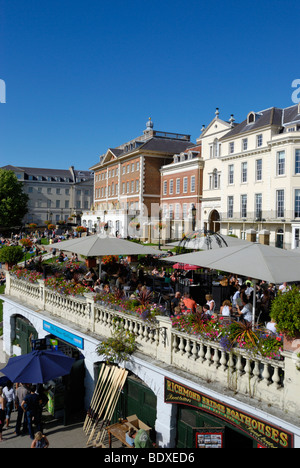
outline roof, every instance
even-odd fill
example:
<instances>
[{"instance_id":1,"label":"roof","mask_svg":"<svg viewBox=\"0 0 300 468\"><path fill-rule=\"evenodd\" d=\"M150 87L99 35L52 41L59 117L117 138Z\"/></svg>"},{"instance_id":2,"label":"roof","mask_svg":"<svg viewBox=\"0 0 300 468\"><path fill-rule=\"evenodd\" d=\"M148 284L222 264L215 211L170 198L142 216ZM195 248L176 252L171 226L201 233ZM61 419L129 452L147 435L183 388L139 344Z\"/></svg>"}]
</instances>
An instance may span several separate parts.
<instances>
[{"instance_id":1,"label":"roof","mask_svg":"<svg viewBox=\"0 0 300 468\"><path fill-rule=\"evenodd\" d=\"M283 110L278 108L273 107L263 111L258 112L254 112L255 116L255 121L249 124L247 118L241 123L232 128L228 133L219 140L223 140L231 138L243 133L254 131L262 127L274 125L280 127L282 126L282 118Z\"/></svg>"},{"instance_id":2,"label":"roof","mask_svg":"<svg viewBox=\"0 0 300 468\"><path fill-rule=\"evenodd\" d=\"M26 175L35 176L35 177L40 176L45 177L57 177L73 179L72 171L69 169L62 169L40 168L24 167L20 167L9 165L2 167L2 169L9 170L19 170L23 171ZM93 178L93 174L87 170L77 170L73 169L76 178Z\"/></svg>"}]
</instances>

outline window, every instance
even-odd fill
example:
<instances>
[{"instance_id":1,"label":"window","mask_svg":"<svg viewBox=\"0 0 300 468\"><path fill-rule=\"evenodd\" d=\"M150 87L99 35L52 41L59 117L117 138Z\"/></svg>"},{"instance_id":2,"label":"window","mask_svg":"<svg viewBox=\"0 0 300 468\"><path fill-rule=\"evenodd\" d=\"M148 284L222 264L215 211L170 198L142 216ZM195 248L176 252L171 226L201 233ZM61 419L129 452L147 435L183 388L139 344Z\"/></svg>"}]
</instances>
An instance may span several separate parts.
<instances>
[{"instance_id":1,"label":"window","mask_svg":"<svg viewBox=\"0 0 300 468\"><path fill-rule=\"evenodd\" d=\"M189 178L185 177L183 179L183 193L187 193L188 189L188 179Z\"/></svg>"},{"instance_id":2,"label":"window","mask_svg":"<svg viewBox=\"0 0 300 468\"><path fill-rule=\"evenodd\" d=\"M260 160L256 160L256 181L262 181L262 159L258 159Z\"/></svg>"},{"instance_id":3,"label":"window","mask_svg":"<svg viewBox=\"0 0 300 468\"><path fill-rule=\"evenodd\" d=\"M295 152L295 174L300 174L300 149L296 149Z\"/></svg>"},{"instance_id":4,"label":"window","mask_svg":"<svg viewBox=\"0 0 300 468\"><path fill-rule=\"evenodd\" d=\"M246 218L247 216L247 195L241 195L241 216L242 218Z\"/></svg>"},{"instance_id":5,"label":"window","mask_svg":"<svg viewBox=\"0 0 300 468\"><path fill-rule=\"evenodd\" d=\"M281 152L277 152L277 174L278 176L283 175L285 175L285 151L279 151Z\"/></svg>"},{"instance_id":6,"label":"window","mask_svg":"<svg viewBox=\"0 0 300 468\"><path fill-rule=\"evenodd\" d=\"M257 147L261 147L263 144L263 136L264 135L261 134L257 135L257 140L256 138L257 143Z\"/></svg>"},{"instance_id":7,"label":"window","mask_svg":"<svg viewBox=\"0 0 300 468\"><path fill-rule=\"evenodd\" d=\"M67 208L68 210L69 206L69 200L65 200L65 208Z\"/></svg>"},{"instance_id":8,"label":"window","mask_svg":"<svg viewBox=\"0 0 300 468\"><path fill-rule=\"evenodd\" d=\"M173 179L171 179L169 183L169 194L171 194L172 196L173 192Z\"/></svg>"},{"instance_id":9,"label":"window","mask_svg":"<svg viewBox=\"0 0 300 468\"><path fill-rule=\"evenodd\" d=\"M255 194L255 218L261 220L262 216L262 194Z\"/></svg>"},{"instance_id":10,"label":"window","mask_svg":"<svg viewBox=\"0 0 300 468\"><path fill-rule=\"evenodd\" d=\"M243 162L241 166L241 182L243 183L247 182L247 162Z\"/></svg>"},{"instance_id":11,"label":"window","mask_svg":"<svg viewBox=\"0 0 300 468\"><path fill-rule=\"evenodd\" d=\"M233 218L233 204L234 200L233 196L228 196L227 207L227 217L229 218Z\"/></svg>"},{"instance_id":12,"label":"window","mask_svg":"<svg viewBox=\"0 0 300 468\"><path fill-rule=\"evenodd\" d=\"M218 173L216 168L213 173L213 187L214 189L218 189L219 187L219 178Z\"/></svg>"},{"instance_id":13,"label":"window","mask_svg":"<svg viewBox=\"0 0 300 468\"><path fill-rule=\"evenodd\" d=\"M130 184L131 183L127 182L127 193L131 192L130 191Z\"/></svg>"},{"instance_id":14,"label":"window","mask_svg":"<svg viewBox=\"0 0 300 468\"><path fill-rule=\"evenodd\" d=\"M195 176L191 176L191 192L195 192Z\"/></svg>"},{"instance_id":15,"label":"window","mask_svg":"<svg viewBox=\"0 0 300 468\"><path fill-rule=\"evenodd\" d=\"M132 182L131 180L131 193L134 193L134 185L135 185L133 180Z\"/></svg>"},{"instance_id":16,"label":"window","mask_svg":"<svg viewBox=\"0 0 300 468\"><path fill-rule=\"evenodd\" d=\"M295 192L295 212L294 217L296 218L300 218L300 189L296 189Z\"/></svg>"},{"instance_id":17,"label":"window","mask_svg":"<svg viewBox=\"0 0 300 468\"><path fill-rule=\"evenodd\" d=\"M233 184L234 182L234 165L232 164L230 164L228 168L228 182L229 184Z\"/></svg>"},{"instance_id":18,"label":"window","mask_svg":"<svg viewBox=\"0 0 300 468\"><path fill-rule=\"evenodd\" d=\"M233 154L234 152L234 142L230 142L229 145L229 154Z\"/></svg>"},{"instance_id":19,"label":"window","mask_svg":"<svg viewBox=\"0 0 300 468\"><path fill-rule=\"evenodd\" d=\"M70 194L70 189L66 188L68 189L65 189L65 194L68 195Z\"/></svg>"},{"instance_id":20,"label":"window","mask_svg":"<svg viewBox=\"0 0 300 468\"><path fill-rule=\"evenodd\" d=\"M60 208L60 200L56 200L56 208Z\"/></svg>"},{"instance_id":21,"label":"window","mask_svg":"<svg viewBox=\"0 0 300 468\"><path fill-rule=\"evenodd\" d=\"M133 162L131 166L131 171L134 172L135 170L135 165Z\"/></svg>"},{"instance_id":22,"label":"window","mask_svg":"<svg viewBox=\"0 0 300 468\"><path fill-rule=\"evenodd\" d=\"M47 194L51 194L51 188L47 188Z\"/></svg>"},{"instance_id":23,"label":"window","mask_svg":"<svg viewBox=\"0 0 300 468\"><path fill-rule=\"evenodd\" d=\"M180 180L178 177L176 180L176 194L180 194Z\"/></svg>"},{"instance_id":24,"label":"window","mask_svg":"<svg viewBox=\"0 0 300 468\"><path fill-rule=\"evenodd\" d=\"M167 195L167 181L164 181L163 184L163 194L166 195Z\"/></svg>"},{"instance_id":25,"label":"window","mask_svg":"<svg viewBox=\"0 0 300 468\"><path fill-rule=\"evenodd\" d=\"M28 193L33 193L33 187L30 187L29 185L28 189Z\"/></svg>"},{"instance_id":26,"label":"window","mask_svg":"<svg viewBox=\"0 0 300 468\"><path fill-rule=\"evenodd\" d=\"M185 202L183 205L183 219L186 219L187 217L187 205Z\"/></svg>"},{"instance_id":27,"label":"window","mask_svg":"<svg viewBox=\"0 0 300 468\"><path fill-rule=\"evenodd\" d=\"M122 193L125 194L125 182L123 182L122 185Z\"/></svg>"},{"instance_id":28,"label":"window","mask_svg":"<svg viewBox=\"0 0 300 468\"><path fill-rule=\"evenodd\" d=\"M284 216L284 190L281 189L276 191L276 211L277 217L279 217L283 218Z\"/></svg>"},{"instance_id":29,"label":"window","mask_svg":"<svg viewBox=\"0 0 300 468\"><path fill-rule=\"evenodd\" d=\"M181 205L177 204L175 206L175 219L178 219L176 220L180 219L180 206Z\"/></svg>"},{"instance_id":30,"label":"window","mask_svg":"<svg viewBox=\"0 0 300 468\"><path fill-rule=\"evenodd\" d=\"M242 140L242 151L246 151L248 148L248 138L246 138Z\"/></svg>"},{"instance_id":31,"label":"window","mask_svg":"<svg viewBox=\"0 0 300 468\"><path fill-rule=\"evenodd\" d=\"M136 163L136 171L139 171L140 164L139 161Z\"/></svg>"},{"instance_id":32,"label":"window","mask_svg":"<svg viewBox=\"0 0 300 468\"><path fill-rule=\"evenodd\" d=\"M139 192L139 179L137 179L136 182L136 192Z\"/></svg>"}]
</instances>

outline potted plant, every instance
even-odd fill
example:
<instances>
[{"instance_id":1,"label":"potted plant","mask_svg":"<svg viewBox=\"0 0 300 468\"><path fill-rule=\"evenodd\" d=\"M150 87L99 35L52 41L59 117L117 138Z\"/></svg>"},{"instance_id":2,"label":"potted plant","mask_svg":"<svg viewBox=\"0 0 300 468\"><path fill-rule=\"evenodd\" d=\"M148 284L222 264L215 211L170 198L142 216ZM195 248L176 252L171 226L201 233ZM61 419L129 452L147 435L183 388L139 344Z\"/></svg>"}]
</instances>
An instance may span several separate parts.
<instances>
[{"instance_id":1,"label":"potted plant","mask_svg":"<svg viewBox=\"0 0 300 468\"><path fill-rule=\"evenodd\" d=\"M1 263L5 263L7 271L8 270L10 270L12 266L16 264L22 260L23 258L23 250L21 246L5 246L1 248L0 253L0 261Z\"/></svg>"},{"instance_id":2,"label":"potted plant","mask_svg":"<svg viewBox=\"0 0 300 468\"><path fill-rule=\"evenodd\" d=\"M299 289L295 285L292 289L284 293L279 293L272 302L270 316L276 323L277 331L283 334L284 338L284 350L295 352L296 348L294 341L300 338L300 296Z\"/></svg>"}]
</instances>

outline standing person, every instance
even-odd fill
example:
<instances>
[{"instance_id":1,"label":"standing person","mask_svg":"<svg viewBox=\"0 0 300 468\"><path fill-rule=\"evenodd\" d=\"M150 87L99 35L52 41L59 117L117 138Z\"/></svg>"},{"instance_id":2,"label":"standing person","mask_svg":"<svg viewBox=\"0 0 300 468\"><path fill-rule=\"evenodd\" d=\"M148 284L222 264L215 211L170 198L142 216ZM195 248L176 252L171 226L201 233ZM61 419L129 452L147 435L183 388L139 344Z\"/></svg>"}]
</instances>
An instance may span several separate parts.
<instances>
[{"instance_id":1,"label":"standing person","mask_svg":"<svg viewBox=\"0 0 300 468\"><path fill-rule=\"evenodd\" d=\"M36 387L35 385L31 385L30 390L30 394L26 395L21 405L25 413L25 416L27 421L30 438L33 440L34 439L33 424L33 419L34 419L38 418L39 400L39 396L35 393L36 391ZM40 428L38 425L37 429L40 430Z\"/></svg>"},{"instance_id":2,"label":"standing person","mask_svg":"<svg viewBox=\"0 0 300 468\"><path fill-rule=\"evenodd\" d=\"M3 395L3 387L0 387L0 443L3 439L2 436L2 432L5 421L5 399Z\"/></svg>"},{"instance_id":3,"label":"standing person","mask_svg":"<svg viewBox=\"0 0 300 468\"><path fill-rule=\"evenodd\" d=\"M17 418L15 430L16 436L20 435L21 431L22 420L24 416L23 425L23 434L28 431L27 430L27 423L22 406L21 405L25 398L29 393L29 392L28 388L23 384L21 382L16 390L16 398Z\"/></svg>"},{"instance_id":4,"label":"standing person","mask_svg":"<svg viewBox=\"0 0 300 468\"><path fill-rule=\"evenodd\" d=\"M6 412L6 428L8 428L12 411L14 409L15 403L15 391L13 387L12 381L8 381L6 385L3 389L3 396L5 397L6 401L5 414Z\"/></svg>"}]
</instances>

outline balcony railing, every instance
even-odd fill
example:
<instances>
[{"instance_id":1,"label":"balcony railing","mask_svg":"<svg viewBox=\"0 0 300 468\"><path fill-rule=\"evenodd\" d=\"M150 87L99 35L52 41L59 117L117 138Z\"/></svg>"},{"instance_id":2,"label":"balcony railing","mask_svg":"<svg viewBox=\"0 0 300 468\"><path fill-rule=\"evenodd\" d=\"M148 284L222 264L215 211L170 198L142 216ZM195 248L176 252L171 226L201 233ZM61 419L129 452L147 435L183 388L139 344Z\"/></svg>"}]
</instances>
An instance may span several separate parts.
<instances>
[{"instance_id":1,"label":"balcony railing","mask_svg":"<svg viewBox=\"0 0 300 468\"><path fill-rule=\"evenodd\" d=\"M181 332L173 328L169 317L158 316L155 323L145 321L138 317L121 312L115 308L110 308L106 304L94 303L94 293L89 293L82 297L65 296L46 288L43 281L39 279L38 284L32 284L26 281L17 279L7 272L6 288L5 295L18 299L42 311L46 311L58 319L63 319L81 328L83 333L89 331L99 336L99 342L111 336L112 321L117 317L124 328L134 333L138 347L138 352L156 360L192 375L207 382L212 382L235 395L254 399L253 404L258 401L291 414L300 411L300 399L299 395L300 379L299 362L292 353L283 352L281 360L273 360L251 355L244 351L236 348L233 352L227 351L218 343L207 341L198 337Z\"/></svg>"}]
</instances>

